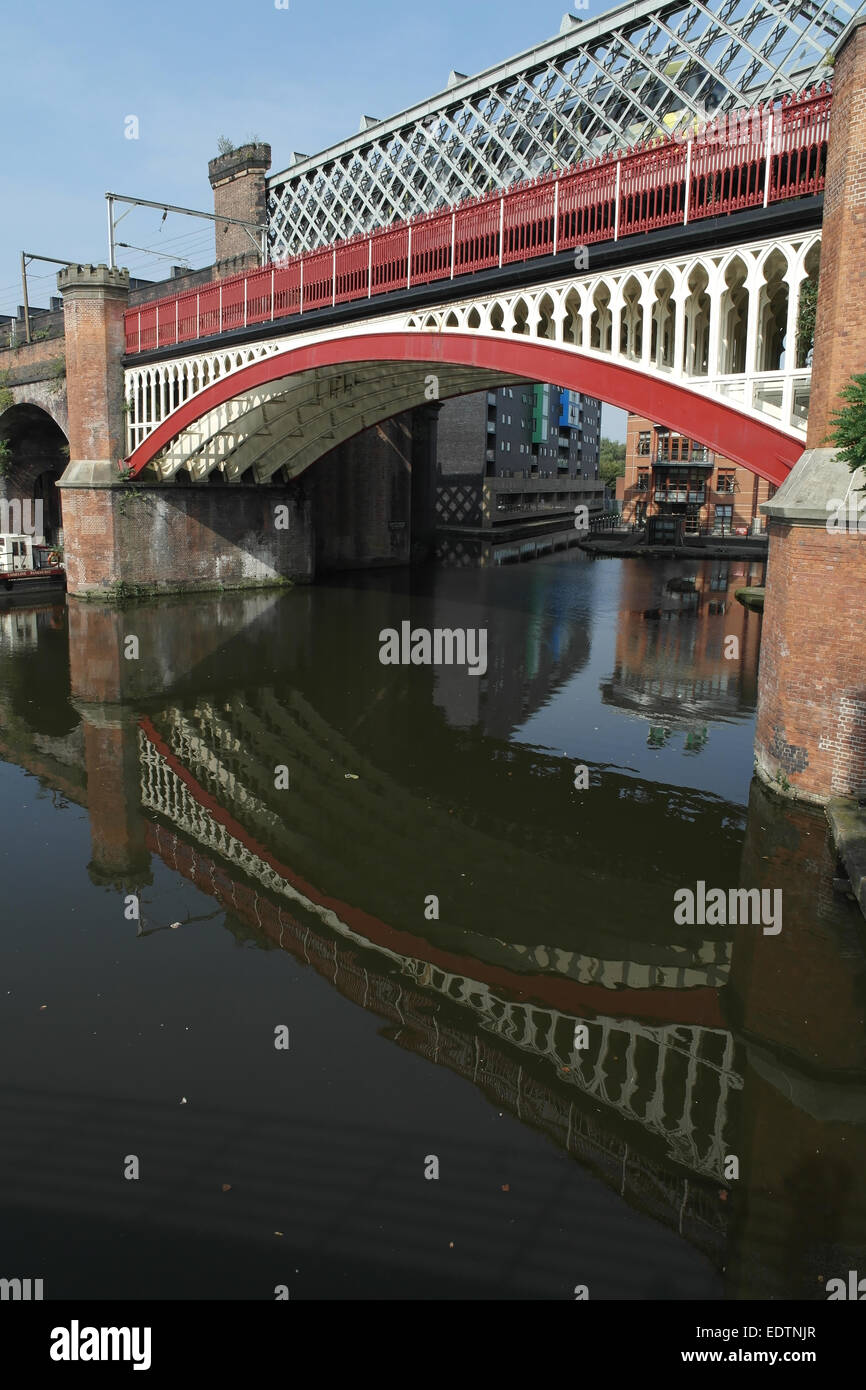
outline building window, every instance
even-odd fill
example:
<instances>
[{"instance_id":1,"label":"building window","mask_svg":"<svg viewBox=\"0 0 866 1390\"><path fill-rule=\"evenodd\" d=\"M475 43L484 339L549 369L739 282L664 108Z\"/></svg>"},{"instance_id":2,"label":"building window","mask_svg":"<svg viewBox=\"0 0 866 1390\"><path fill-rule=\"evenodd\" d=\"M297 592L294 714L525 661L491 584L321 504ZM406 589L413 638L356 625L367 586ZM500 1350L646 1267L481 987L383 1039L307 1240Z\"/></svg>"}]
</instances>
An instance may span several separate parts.
<instances>
[{"instance_id":1,"label":"building window","mask_svg":"<svg viewBox=\"0 0 866 1390\"><path fill-rule=\"evenodd\" d=\"M718 475L717 486L717 492L722 493L734 493L735 472L724 472L720 471Z\"/></svg>"},{"instance_id":2,"label":"building window","mask_svg":"<svg viewBox=\"0 0 866 1390\"><path fill-rule=\"evenodd\" d=\"M650 431L641 431L638 435L637 451L638 455L647 456L650 454Z\"/></svg>"},{"instance_id":3,"label":"building window","mask_svg":"<svg viewBox=\"0 0 866 1390\"><path fill-rule=\"evenodd\" d=\"M713 529L715 534L729 534L731 530L733 507L729 503L728 505L716 505L714 509L714 525Z\"/></svg>"},{"instance_id":4,"label":"building window","mask_svg":"<svg viewBox=\"0 0 866 1390\"><path fill-rule=\"evenodd\" d=\"M649 472L639 472L637 479L637 488L639 492L649 492L650 476Z\"/></svg>"}]
</instances>

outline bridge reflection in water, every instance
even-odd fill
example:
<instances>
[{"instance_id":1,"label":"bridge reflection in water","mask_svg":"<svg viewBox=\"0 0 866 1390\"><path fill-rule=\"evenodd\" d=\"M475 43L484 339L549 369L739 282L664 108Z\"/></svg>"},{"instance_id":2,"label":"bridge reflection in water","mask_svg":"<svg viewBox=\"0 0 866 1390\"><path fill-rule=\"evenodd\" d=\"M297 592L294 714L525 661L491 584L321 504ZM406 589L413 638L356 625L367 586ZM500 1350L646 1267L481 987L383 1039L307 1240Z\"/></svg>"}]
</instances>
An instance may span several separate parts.
<instances>
[{"instance_id":1,"label":"bridge reflection in water","mask_svg":"<svg viewBox=\"0 0 866 1390\"><path fill-rule=\"evenodd\" d=\"M823 1297L822 1281L866 1256L866 1213L856 1177L866 1155L866 1066L862 1006L866 970L853 916L832 890L834 863L817 813L776 806L755 783L747 807L588 760L591 789L574 790L571 758L514 740L515 731L591 666L593 622L558 576L574 577L574 563L560 560L536 584L511 571L471 577L440 572L429 593L408 595L394 577L357 589L148 605L123 611L69 603L70 686L80 722L48 739L29 730L11 685L3 686L3 753L90 808L94 882L144 897L157 859L213 899L236 935L287 951L385 1024L385 1038L470 1082L495 1105L546 1136L632 1207L663 1224L710 1260L728 1297ZM753 701L758 619L730 603L742 577L697 569L694 604L659 571L632 562L578 563L587 592L618 577L615 665L601 682L603 701L656 727L748 717ZM469 679L468 705L456 674L379 667L375 635L398 612L422 626L466 624L487 608L492 662L483 690ZM750 927L678 928L672 921L672 890L697 878L727 886L784 887L784 930L775 940ZM4 628L6 652L31 663L43 637L57 638L57 609ZM741 624L741 660L711 669L716 617ZM123 661L124 640L132 631L155 660ZM657 609L666 604L679 639L660 642ZM424 897L440 893L441 921L424 921ZM290 791L274 789L278 765L290 768ZM739 1179L726 1177L730 1155L739 1160ZM344 671L333 670L333 650L342 650ZM581 1024L589 1045L574 1048Z\"/></svg>"}]
</instances>

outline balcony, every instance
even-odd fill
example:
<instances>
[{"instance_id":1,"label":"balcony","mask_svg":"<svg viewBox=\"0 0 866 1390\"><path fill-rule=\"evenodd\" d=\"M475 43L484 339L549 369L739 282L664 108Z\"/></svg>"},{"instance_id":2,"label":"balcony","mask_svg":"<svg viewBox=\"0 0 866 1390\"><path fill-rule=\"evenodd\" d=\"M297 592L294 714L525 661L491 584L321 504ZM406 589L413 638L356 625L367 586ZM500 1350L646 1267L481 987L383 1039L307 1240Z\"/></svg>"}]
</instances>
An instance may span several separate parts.
<instances>
[{"instance_id":1,"label":"balcony","mask_svg":"<svg viewBox=\"0 0 866 1390\"><path fill-rule=\"evenodd\" d=\"M673 467L691 468L689 467L713 469L715 462L715 454L708 450L697 450L688 458L678 458L664 452L659 452L654 455L652 462L652 468Z\"/></svg>"},{"instance_id":2,"label":"balcony","mask_svg":"<svg viewBox=\"0 0 866 1390\"><path fill-rule=\"evenodd\" d=\"M483 484L482 527L489 527L500 523L524 520L539 520L561 516L572 517L577 504L586 505L591 516L600 512L603 503L604 483L598 480L558 476L526 475L486 477Z\"/></svg>"},{"instance_id":3,"label":"balcony","mask_svg":"<svg viewBox=\"0 0 866 1390\"><path fill-rule=\"evenodd\" d=\"M658 487L653 494L654 500L658 503L692 503L702 505L706 500L706 489L690 489L680 488L666 490Z\"/></svg>"}]
</instances>

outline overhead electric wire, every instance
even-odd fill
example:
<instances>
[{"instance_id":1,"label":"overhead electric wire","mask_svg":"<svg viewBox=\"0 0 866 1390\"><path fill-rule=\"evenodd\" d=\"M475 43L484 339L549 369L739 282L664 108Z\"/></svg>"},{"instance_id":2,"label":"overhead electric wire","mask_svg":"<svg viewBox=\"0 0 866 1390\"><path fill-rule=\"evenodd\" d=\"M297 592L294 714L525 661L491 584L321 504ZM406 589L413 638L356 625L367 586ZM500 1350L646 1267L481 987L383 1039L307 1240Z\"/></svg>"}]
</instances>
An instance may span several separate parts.
<instances>
[{"instance_id":1,"label":"overhead electric wire","mask_svg":"<svg viewBox=\"0 0 866 1390\"><path fill-rule=\"evenodd\" d=\"M117 244L140 253L135 259L131 259L125 267L134 278L151 278L157 281L165 277L152 273L160 268L152 263L157 259L171 259L176 256L176 263L194 263L187 266L188 270L202 269L214 262L213 228L200 227L195 230L164 237L161 233L164 220L160 220L157 227L148 234L153 240L153 245L143 246L127 243ZM15 296L14 302L10 301L10 308L6 310L0 307L0 313L16 319L21 287L20 279L5 286L0 286L0 306L4 302L4 296ZM55 281L57 270L38 273L28 270L28 283Z\"/></svg>"}]
</instances>

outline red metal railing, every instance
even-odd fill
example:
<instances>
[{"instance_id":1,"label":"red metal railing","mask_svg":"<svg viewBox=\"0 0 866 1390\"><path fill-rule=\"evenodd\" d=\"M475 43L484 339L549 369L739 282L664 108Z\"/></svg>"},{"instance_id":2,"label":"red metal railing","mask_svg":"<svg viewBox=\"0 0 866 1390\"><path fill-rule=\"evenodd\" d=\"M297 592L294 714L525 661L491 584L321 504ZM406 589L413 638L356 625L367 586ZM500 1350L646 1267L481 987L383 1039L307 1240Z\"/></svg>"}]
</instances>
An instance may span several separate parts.
<instances>
[{"instance_id":1,"label":"red metal railing","mask_svg":"<svg viewBox=\"0 0 866 1390\"><path fill-rule=\"evenodd\" d=\"M364 235L292 259L129 310L125 315L126 353L146 352L305 312L555 254L561 251L813 194L823 190L831 101L831 91L823 86L784 99L780 104L727 113L685 137L672 137L598 159Z\"/></svg>"}]
</instances>

